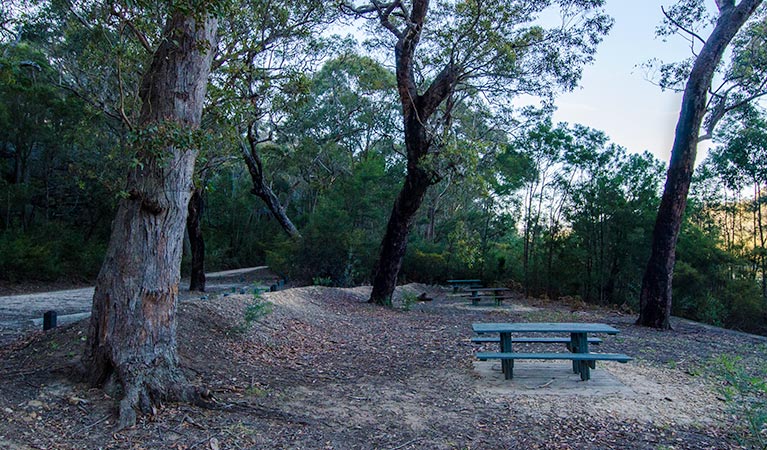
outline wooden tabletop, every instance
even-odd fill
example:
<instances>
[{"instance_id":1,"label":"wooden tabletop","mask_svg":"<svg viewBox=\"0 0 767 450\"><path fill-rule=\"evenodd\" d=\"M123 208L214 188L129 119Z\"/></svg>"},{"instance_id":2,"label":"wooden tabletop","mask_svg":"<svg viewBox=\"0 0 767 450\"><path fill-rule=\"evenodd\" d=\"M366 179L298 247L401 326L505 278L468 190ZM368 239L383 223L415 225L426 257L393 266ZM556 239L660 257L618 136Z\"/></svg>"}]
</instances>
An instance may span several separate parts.
<instances>
[{"instance_id":1,"label":"wooden tabletop","mask_svg":"<svg viewBox=\"0 0 767 450\"><path fill-rule=\"evenodd\" d=\"M542 332L577 333L593 333L618 334L619 330L609 325L597 323L536 323L529 322L525 323L476 323L472 325L474 332L479 333L506 333L525 332L529 333Z\"/></svg>"}]
</instances>

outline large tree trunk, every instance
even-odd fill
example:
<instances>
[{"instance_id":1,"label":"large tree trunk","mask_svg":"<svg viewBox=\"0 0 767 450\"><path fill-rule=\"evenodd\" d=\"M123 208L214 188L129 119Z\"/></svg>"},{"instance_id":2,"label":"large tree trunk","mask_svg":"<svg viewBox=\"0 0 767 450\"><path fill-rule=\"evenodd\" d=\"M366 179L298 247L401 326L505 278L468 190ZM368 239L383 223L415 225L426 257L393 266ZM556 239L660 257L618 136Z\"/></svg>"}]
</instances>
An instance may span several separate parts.
<instances>
[{"instance_id":1,"label":"large tree trunk","mask_svg":"<svg viewBox=\"0 0 767 450\"><path fill-rule=\"evenodd\" d=\"M761 2L761 0L742 0L736 8L733 0L718 1L720 14L714 29L696 58L684 91L666 182L653 233L652 251L643 279L640 297L640 314L636 324L663 329L670 329L670 320L672 301L672 281L676 247L693 171L701 123L706 112L707 96L715 70L727 46L737 32Z\"/></svg>"},{"instance_id":2,"label":"large tree trunk","mask_svg":"<svg viewBox=\"0 0 767 450\"><path fill-rule=\"evenodd\" d=\"M204 236L202 232L202 220L204 205L204 201L201 188L195 188L190 199L188 206L188 215L186 223L191 250L191 269L189 290L204 292L206 284L205 269L205 253Z\"/></svg>"},{"instance_id":3,"label":"large tree trunk","mask_svg":"<svg viewBox=\"0 0 767 450\"><path fill-rule=\"evenodd\" d=\"M369 302L382 305L390 305L400 268L405 254L410 227L414 216L421 204L428 187L440 180L435 172L422 166L422 160L430 151L434 140L427 131L430 117L437 109L455 90L459 74L459 68L451 62L447 64L431 83L423 94L418 93L413 60L429 5L428 0L414 0L409 13L408 27L412 27L405 33L394 32L398 39L395 49L395 58L397 85L402 111L408 164L405 182L395 202L380 249L380 253L374 272L373 286ZM388 21L388 16L394 8L390 8L381 20L391 31L395 26ZM445 116L449 119L449 104ZM444 126L449 126L447 118Z\"/></svg>"},{"instance_id":4,"label":"large tree trunk","mask_svg":"<svg viewBox=\"0 0 767 450\"><path fill-rule=\"evenodd\" d=\"M176 147L171 141L164 141L163 148L138 149L139 165L129 173L127 185L128 197L120 201L112 229L108 250L96 284L85 361L93 382L101 385L110 378L122 385L124 395L119 407L121 428L135 424L137 413L151 413L156 405L164 401L202 402L199 390L188 385L178 365L176 345L176 314L183 235L197 149ZM177 11L169 16L163 34L167 38L160 44L143 78L140 93L142 104L139 125L143 130L155 125L158 130L168 129L167 137L175 134L176 128L190 132L199 126L215 42L216 22L212 17L199 22L192 17L206 15L190 7L186 15Z\"/></svg>"},{"instance_id":5,"label":"large tree trunk","mask_svg":"<svg viewBox=\"0 0 767 450\"><path fill-rule=\"evenodd\" d=\"M423 200L425 193L430 185L429 178L423 170L422 169L409 170L402 188L396 200L388 222L386 231L381 243L379 256L375 270L370 302L382 305L391 305L391 300L406 251L408 236L413 219Z\"/></svg>"}]
</instances>

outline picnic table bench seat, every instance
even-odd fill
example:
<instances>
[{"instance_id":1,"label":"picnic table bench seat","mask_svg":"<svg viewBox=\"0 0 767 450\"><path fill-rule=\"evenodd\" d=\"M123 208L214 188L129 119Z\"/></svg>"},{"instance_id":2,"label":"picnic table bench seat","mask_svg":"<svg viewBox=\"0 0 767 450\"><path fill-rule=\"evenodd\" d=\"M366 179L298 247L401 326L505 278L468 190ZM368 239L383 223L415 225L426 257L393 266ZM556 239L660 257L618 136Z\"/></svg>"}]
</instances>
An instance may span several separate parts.
<instances>
[{"instance_id":1,"label":"picnic table bench seat","mask_svg":"<svg viewBox=\"0 0 767 450\"><path fill-rule=\"evenodd\" d=\"M516 298L511 295L482 295L462 294L458 294L459 296L467 299L471 299L472 305L478 305L480 301L485 300L493 300L496 305L500 305L505 300L510 300Z\"/></svg>"},{"instance_id":2,"label":"picnic table bench seat","mask_svg":"<svg viewBox=\"0 0 767 450\"><path fill-rule=\"evenodd\" d=\"M456 297L468 298L491 299L495 298L510 299L514 298L514 295L508 294L501 294L497 295L487 294L476 295L469 293L457 293Z\"/></svg>"},{"instance_id":3,"label":"picnic table bench seat","mask_svg":"<svg viewBox=\"0 0 767 450\"><path fill-rule=\"evenodd\" d=\"M595 362L599 360L604 361L616 361L622 363L626 363L633 359L625 354L601 353L530 353L508 352L477 352L476 357L481 360L496 359L509 361L512 370L514 361L519 359L542 360L570 360L574 362L581 362L576 368L574 364L574 372L579 373L582 381L590 379L590 374L589 369L595 367ZM509 369L506 373L506 378L510 380L513 376L513 371Z\"/></svg>"}]
</instances>

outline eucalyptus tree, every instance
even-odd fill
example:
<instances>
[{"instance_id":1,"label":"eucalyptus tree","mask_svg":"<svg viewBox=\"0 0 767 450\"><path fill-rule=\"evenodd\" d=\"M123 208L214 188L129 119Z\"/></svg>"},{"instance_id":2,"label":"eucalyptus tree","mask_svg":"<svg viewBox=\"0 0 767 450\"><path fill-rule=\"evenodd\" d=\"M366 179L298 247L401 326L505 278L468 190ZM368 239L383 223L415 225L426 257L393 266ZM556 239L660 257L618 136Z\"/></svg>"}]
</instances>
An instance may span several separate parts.
<instances>
[{"instance_id":1,"label":"eucalyptus tree","mask_svg":"<svg viewBox=\"0 0 767 450\"><path fill-rule=\"evenodd\" d=\"M339 54L325 62L320 69L307 80L305 93L298 98L293 97L292 101L284 100L286 117L276 136L276 140L292 147L292 163L298 170L298 174L311 199L310 212L322 193L330 188L334 181L353 172L356 164L372 156L381 156L393 163L399 158L398 124L396 120L396 101L392 92L395 85L394 74L372 58L358 54L356 44L346 42Z\"/></svg>"},{"instance_id":2,"label":"eucalyptus tree","mask_svg":"<svg viewBox=\"0 0 767 450\"><path fill-rule=\"evenodd\" d=\"M747 201L735 201L730 207L733 211L732 225L740 221L739 229L744 233L736 237L735 226L732 227L733 234L730 238L733 243L732 247L741 248L748 251L749 257L753 262L753 273L760 276L763 301L767 304L767 236L763 214L764 190L767 185L767 121L764 114L752 108L736 120L732 120L720 135L723 144L712 150L707 159L708 166L723 186L727 186L733 192L746 192L751 189L753 197L749 205ZM750 223L743 226L743 218L750 213Z\"/></svg>"},{"instance_id":3,"label":"eucalyptus tree","mask_svg":"<svg viewBox=\"0 0 767 450\"><path fill-rule=\"evenodd\" d=\"M542 223L550 210L556 215L548 206L554 195L558 176L563 173L562 168L565 153L573 142L573 136L565 124L553 125L549 117L531 126L512 141L509 151L518 154L527 161L528 169L523 183L521 213L523 245L522 263L523 271L523 285L528 296L534 284L533 279L538 272L533 264L537 255L539 241L546 223Z\"/></svg>"},{"instance_id":4,"label":"eucalyptus tree","mask_svg":"<svg viewBox=\"0 0 767 450\"><path fill-rule=\"evenodd\" d=\"M761 4L762 0L718 0L716 4L718 9L713 29L706 40L701 37L697 28L708 18L703 0L681 0L666 13L666 20L660 32L665 34L678 33L688 36L696 56L674 72L686 75L680 79L686 79L679 118L677 123L666 180L653 234L652 251L644 274L640 296L640 311L637 324L663 329L669 329L672 303L672 285L675 251L692 176L698 143L702 137L700 131L705 119L707 129L713 129L726 111L763 94L765 85L764 65L757 71L747 65L742 65L736 57L732 66L733 75L724 77L739 87L742 80L756 80L755 93L743 87L733 88L732 94L724 93L712 86L714 76L727 47ZM757 46L755 55L762 59L764 52L758 50L762 46ZM701 43L700 50L694 48ZM729 102L736 97L735 103Z\"/></svg>"},{"instance_id":5,"label":"eucalyptus tree","mask_svg":"<svg viewBox=\"0 0 767 450\"><path fill-rule=\"evenodd\" d=\"M566 251L575 255L579 262L577 276L580 292L584 299L604 304L609 303L621 304L635 298L640 280L638 274L648 255L646 244L649 240L652 214L657 205L657 193L663 166L648 153L627 155L624 148L603 140L600 145L583 152L574 162L572 170L580 172L567 194L565 217L571 228L570 248ZM559 270L549 271L550 276Z\"/></svg>"},{"instance_id":6,"label":"eucalyptus tree","mask_svg":"<svg viewBox=\"0 0 767 450\"><path fill-rule=\"evenodd\" d=\"M192 2L171 2L161 5L158 16L165 18L155 41L146 40L152 56L141 77L139 96L141 107L134 125L136 137L133 143L136 165L128 172L124 198L119 203L105 260L97 280L93 301L88 343L84 358L92 382L99 385L111 379L123 386L119 423L120 428L134 424L138 413L150 413L161 402L170 400L204 402L202 392L188 383L178 365L176 342L176 313L183 235L196 157L203 140L199 128L216 41L217 22L211 5Z\"/></svg>"},{"instance_id":7,"label":"eucalyptus tree","mask_svg":"<svg viewBox=\"0 0 767 450\"><path fill-rule=\"evenodd\" d=\"M297 243L297 262L290 268L302 276L330 278L334 284L349 285L366 280L367 269L374 259L374 242L385 224L383 211L393 198L391 194L397 182L391 179L401 173L402 161L394 74L371 57L360 55L356 43L344 41L337 47L340 51L307 79L306 92L285 103L286 118L275 134L275 141L286 155L280 166L280 176L293 180L296 194L293 198L294 211L302 217L304 239Z\"/></svg>"},{"instance_id":8,"label":"eucalyptus tree","mask_svg":"<svg viewBox=\"0 0 767 450\"><path fill-rule=\"evenodd\" d=\"M252 185L250 193L259 198L287 235L296 240L302 236L286 211L286 207L273 188L276 168L269 166L268 161L274 155L264 155L264 151L278 147L272 144L276 127L281 121L283 106L278 99L283 94L300 95L306 73L321 55L323 46L317 36L333 19L333 10L318 0L284 1L244 0L237 3L227 16L221 18L219 38L220 44L213 63L211 81L204 121L221 134L221 138L200 155L205 161L200 165L196 175L195 189L190 200L187 225L191 254L190 290L205 291L205 241L202 231L202 211L207 208L206 185L211 178L211 169L224 167L235 170L230 163L234 157L245 163Z\"/></svg>"},{"instance_id":9,"label":"eucalyptus tree","mask_svg":"<svg viewBox=\"0 0 767 450\"><path fill-rule=\"evenodd\" d=\"M325 47L318 36L334 19L334 10L319 0L280 1L246 0L239 5L242 12L229 17L223 23L221 50L214 61L214 69L212 103L215 108L227 111L223 114L238 135L237 148L247 166L253 186L252 193L263 201L286 233L293 238L300 238L300 233L289 217L270 184L269 170L265 166L262 151L274 147L274 141L276 131L285 118L286 103L305 93L307 74L324 54Z\"/></svg>"},{"instance_id":10,"label":"eucalyptus tree","mask_svg":"<svg viewBox=\"0 0 767 450\"><path fill-rule=\"evenodd\" d=\"M522 93L551 97L557 88L571 89L577 84L583 65L592 60L598 43L611 26L611 21L600 9L604 1L485 1L467 0L438 2L432 9L428 0L396 0L383 2L342 2L342 9L353 16L368 19L376 34L371 42L393 53L402 118L407 159L407 171L402 188L393 206L376 265L370 302L389 304L406 249L409 229L427 190L444 176L438 169L443 147L442 137L451 127L451 118L458 92L470 89L477 90L497 104ZM547 29L535 21L547 9L558 9L564 20Z\"/></svg>"}]
</instances>

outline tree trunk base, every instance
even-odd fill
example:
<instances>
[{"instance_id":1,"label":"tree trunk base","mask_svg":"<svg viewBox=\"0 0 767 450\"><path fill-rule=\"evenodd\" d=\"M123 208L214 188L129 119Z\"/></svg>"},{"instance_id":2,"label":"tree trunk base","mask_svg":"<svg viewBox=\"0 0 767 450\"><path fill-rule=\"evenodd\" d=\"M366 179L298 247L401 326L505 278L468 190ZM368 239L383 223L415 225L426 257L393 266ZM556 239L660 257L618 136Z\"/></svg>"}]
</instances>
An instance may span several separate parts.
<instances>
[{"instance_id":1,"label":"tree trunk base","mask_svg":"<svg viewBox=\"0 0 767 450\"><path fill-rule=\"evenodd\" d=\"M119 413L118 430L134 426L137 420L138 414L155 415L158 407L163 403L172 402L186 403L198 406L210 408L213 404L212 396L208 390L189 384L179 369L159 368L134 372L120 379L124 394L119 404Z\"/></svg>"},{"instance_id":2,"label":"tree trunk base","mask_svg":"<svg viewBox=\"0 0 767 450\"><path fill-rule=\"evenodd\" d=\"M671 325L669 321L664 321L661 319L653 321L654 320L646 320L641 317L635 322L635 325L653 328L664 331L674 331L674 329Z\"/></svg>"}]
</instances>

